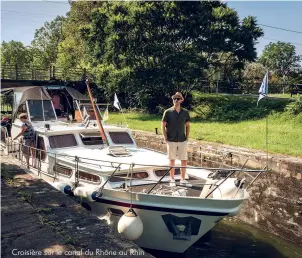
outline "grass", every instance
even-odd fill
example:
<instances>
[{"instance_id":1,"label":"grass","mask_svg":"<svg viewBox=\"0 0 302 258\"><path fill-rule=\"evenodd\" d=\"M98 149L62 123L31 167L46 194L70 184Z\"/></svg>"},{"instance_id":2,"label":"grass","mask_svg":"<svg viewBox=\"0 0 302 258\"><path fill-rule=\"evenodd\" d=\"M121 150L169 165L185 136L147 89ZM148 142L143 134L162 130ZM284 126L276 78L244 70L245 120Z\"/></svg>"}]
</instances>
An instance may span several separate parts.
<instances>
[{"instance_id":1,"label":"grass","mask_svg":"<svg viewBox=\"0 0 302 258\"><path fill-rule=\"evenodd\" d=\"M289 93L283 93L285 94L279 93L281 94L269 94L269 97L283 98L295 98L294 99L298 98L299 94L296 94L292 95L292 97L291 96L291 94Z\"/></svg>"},{"instance_id":2,"label":"grass","mask_svg":"<svg viewBox=\"0 0 302 258\"><path fill-rule=\"evenodd\" d=\"M266 118L263 119L234 122L212 122L193 120L191 123L191 129L190 138L197 140L201 140L250 148L266 151ZM277 114L268 115L268 146L269 152L285 154L302 157L302 114L293 117ZM143 113L127 113L125 114L129 127L132 129L154 132L156 127L161 133L161 116L157 115L150 115ZM110 113L108 123L113 123L124 122L124 119L121 114L114 113Z\"/></svg>"}]
</instances>

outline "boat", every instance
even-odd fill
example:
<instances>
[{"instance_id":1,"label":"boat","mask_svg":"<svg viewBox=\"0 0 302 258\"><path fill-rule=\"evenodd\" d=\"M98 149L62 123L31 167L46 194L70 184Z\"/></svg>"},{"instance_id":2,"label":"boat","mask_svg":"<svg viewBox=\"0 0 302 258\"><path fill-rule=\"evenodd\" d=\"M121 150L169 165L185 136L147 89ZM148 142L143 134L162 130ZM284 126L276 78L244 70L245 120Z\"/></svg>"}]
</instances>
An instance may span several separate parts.
<instances>
[{"instance_id":1,"label":"boat","mask_svg":"<svg viewBox=\"0 0 302 258\"><path fill-rule=\"evenodd\" d=\"M168 166L168 160L165 154L157 151L138 147L129 128L115 125L106 124L98 119L99 114L95 114L95 119L90 119L86 109L92 108L97 111L95 102L87 103L87 97L73 89L63 89L70 93L74 103L84 102L84 108L78 105L78 120L58 120L49 91L50 87L34 86L13 88L14 102L11 127L1 126L1 146L7 154L12 155L20 161L24 163L25 158L21 151L23 142L11 141L20 132L21 122L18 118L19 113L27 113L30 120L36 130L36 137L35 146L31 147L30 166L30 171L45 180L64 194L73 196L102 220L109 224L125 237L133 241L139 246L145 248L180 253L184 252L225 217L234 216L239 212L243 202L249 198L244 173L256 174L255 179L264 171L242 168L206 168L191 166L187 166L186 180L190 182L191 186L179 185L181 165L177 162L175 168L176 186L169 186L169 172L172 167Z\"/></svg>"}]
</instances>

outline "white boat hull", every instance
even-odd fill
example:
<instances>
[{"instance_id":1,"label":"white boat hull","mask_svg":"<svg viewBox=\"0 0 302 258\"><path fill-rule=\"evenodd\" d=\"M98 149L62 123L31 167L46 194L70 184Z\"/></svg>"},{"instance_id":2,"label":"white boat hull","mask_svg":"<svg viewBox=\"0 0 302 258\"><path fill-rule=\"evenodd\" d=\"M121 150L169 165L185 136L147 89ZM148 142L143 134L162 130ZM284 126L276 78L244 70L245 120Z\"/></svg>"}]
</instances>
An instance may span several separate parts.
<instances>
[{"instance_id":1,"label":"white boat hull","mask_svg":"<svg viewBox=\"0 0 302 258\"><path fill-rule=\"evenodd\" d=\"M134 242L141 247L172 252L182 253L185 251L210 230L222 219L226 216L231 216L239 212L241 201L229 201L229 208L225 199L222 205L222 200L216 200L193 198L178 198L167 196L158 196L143 194L137 194L133 193L132 200L133 198L132 207L140 217L143 223L143 234ZM130 193L105 189L103 195L94 202L90 202L86 198L82 198L82 201L89 205L93 213L113 227L114 230L117 230L117 224L122 215L128 211L131 206L131 200ZM189 232L171 231L172 225L176 226L182 225L190 227ZM167 205L170 199L171 205ZM225 206L222 210L220 206Z\"/></svg>"},{"instance_id":2,"label":"white boat hull","mask_svg":"<svg viewBox=\"0 0 302 258\"><path fill-rule=\"evenodd\" d=\"M135 242L139 246L145 248L179 253L183 253L185 251L204 235L216 225L216 223L223 217L213 216L197 215L193 215L188 213L178 214L177 217L193 217L201 221L200 228L197 235L190 236L190 240L184 240L174 239L173 234L169 230L162 217L163 216L169 214L166 212L154 211L139 209L135 209L135 211L140 217L143 223L143 232L141 236ZM119 209L126 213L129 209L129 208L113 205L95 203L91 204L90 202L93 213L97 215L100 219L105 220L115 229L117 229L118 220L120 219L120 216L111 215L107 212L109 208Z\"/></svg>"}]
</instances>

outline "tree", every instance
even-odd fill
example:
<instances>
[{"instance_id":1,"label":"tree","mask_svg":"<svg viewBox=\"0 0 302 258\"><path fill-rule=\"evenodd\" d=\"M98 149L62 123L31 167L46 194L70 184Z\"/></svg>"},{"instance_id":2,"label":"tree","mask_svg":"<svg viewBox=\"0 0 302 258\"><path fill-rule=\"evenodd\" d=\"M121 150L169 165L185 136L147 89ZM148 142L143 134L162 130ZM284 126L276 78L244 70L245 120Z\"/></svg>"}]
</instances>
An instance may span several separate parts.
<instances>
[{"instance_id":1,"label":"tree","mask_svg":"<svg viewBox=\"0 0 302 258\"><path fill-rule=\"evenodd\" d=\"M88 25L91 21L90 17L92 10L105 4L105 2L87 1L80 1L76 2L71 2L71 7L66 19L64 23L63 30L64 37L63 41L59 45L59 49L57 61L57 65L62 68L66 70L72 68L90 69L89 60L87 51L86 51L84 42L81 36L81 31L82 27Z\"/></svg>"},{"instance_id":2,"label":"tree","mask_svg":"<svg viewBox=\"0 0 302 258\"><path fill-rule=\"evenodd\" d=\"M277 43L271 43L265 46L264 50L260 58L259 57L259 62L274 72L279 76L283 78L287 77L290 73L294 72L301 67L299 63L302 60L300 56L296 54L295 48L292 44L278 41Z\"/></svg>"},{"instance_id":3,"label":"tree","mask_svg":"<svg viewBox=\"0 0 302 258\"><path fill-rule=\"evenodd\" d=\"M32 49L34 57L34 65L43 67L47 67L55 63L57 58L58 52L58 44L62 41L63 37L62 31L63 25L65 18L62 16L57 16L53 21L49 22L45 22L43 27L35 31L34 39L31 44L32 44Z\"/></svg>"},{"instance_id":4,"label":"tree","mask_svg":"<svg viewBox=\"0 0 302 258\"><path fill-rule=\"evenodd\" d=\"M32 59L30 49L29 47L24 46L22 42L16 41L11 41L7 42L3 41L1 45L1 55L2 53L1 64L3 66L11 66L15 67L16 65L20 68L25 68L29 67Z\"/></svg>"},{"instance_id":5,"label":"tree","mask_svg":"<svg viewBox=\"0 0 302 258\"><path fill-rule=\"evenodd\" d=\"M259 63L255 62L250 62L245 65L245 69L243 75L243 83L244 91L250 94L251 90L258 90L259 88L259 82L261 82L263 78L265 73L265 69L263 65Z\"/></svg>"},{"instance_id":6,"label":"tree","mask_svg":"<svg viewBox=\"0 0 302 258\"><path fill-rule=\"evenodd\" d=\"M107 2L100 7L92 10L90 23L81 30L89 51L89 57L98 81L105 89L108 95L115 91L124 92L127 97L127 105L139 107L146 107L151 111L155 111L157 105L167 105L171 95L177 90L181 91L186 95L194 88L198 88L202 81L206 76L207 71L216 68L220 68L224 65L220 58L221 54L228 53L234 57L236 64L248 60L252 60L256 58L254 45L257 38L262 35L262 30L257 26L254 18L250 17L241 24L235 11L226 6L228 5L218 2Z\"/></svg>"}]
</instances>

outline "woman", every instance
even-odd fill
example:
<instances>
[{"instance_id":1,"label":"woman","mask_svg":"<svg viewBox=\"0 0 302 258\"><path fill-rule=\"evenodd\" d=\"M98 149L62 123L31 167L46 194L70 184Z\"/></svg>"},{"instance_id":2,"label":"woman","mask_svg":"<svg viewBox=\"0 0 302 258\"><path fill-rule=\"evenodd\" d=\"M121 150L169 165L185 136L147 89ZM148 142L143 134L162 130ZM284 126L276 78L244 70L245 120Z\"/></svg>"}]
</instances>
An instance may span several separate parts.
<instances>
[{"instance_id":1,"label":"woman","mask_svg":"<svg viewBox=\"0 0 302 258\"><path fill-rule=\"evenodd\" d=\"M19 119L22 121L21 132L12 140L14 140L23 135L24 143L22 150L26 158L27 166L28 169L29 167L30 148L31 146L32 148L34 143L35 137L35 132L31 122L27 121L28 117L26 113L23 113L19 115Z\"/></svg>"}]
</instances>

